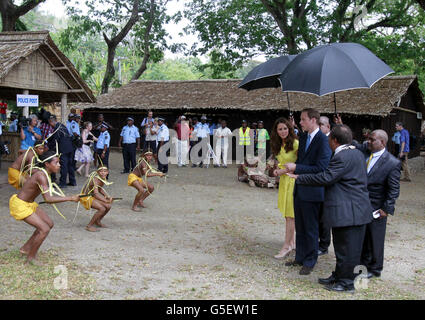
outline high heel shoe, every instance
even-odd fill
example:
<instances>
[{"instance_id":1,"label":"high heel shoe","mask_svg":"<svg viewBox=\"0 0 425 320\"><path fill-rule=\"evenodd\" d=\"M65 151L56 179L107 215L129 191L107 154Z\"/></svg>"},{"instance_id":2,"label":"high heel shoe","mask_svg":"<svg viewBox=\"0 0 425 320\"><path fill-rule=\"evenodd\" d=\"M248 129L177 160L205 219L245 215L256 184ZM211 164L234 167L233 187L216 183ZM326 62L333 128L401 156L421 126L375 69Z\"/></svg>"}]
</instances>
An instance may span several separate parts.
<instances>
[{"instance_id":1,"label":"high heel shoe","mask_svg":"<svg viewBox=\"0 0 425 320\"><path fill-rule=\"evenodd\" d=\"M288 255L293 249L294 248L290 247L285 249L284 249L280 251L277 255L274 256L274 258L278 259L282 259Z\"/></svg>"}]
</instances>

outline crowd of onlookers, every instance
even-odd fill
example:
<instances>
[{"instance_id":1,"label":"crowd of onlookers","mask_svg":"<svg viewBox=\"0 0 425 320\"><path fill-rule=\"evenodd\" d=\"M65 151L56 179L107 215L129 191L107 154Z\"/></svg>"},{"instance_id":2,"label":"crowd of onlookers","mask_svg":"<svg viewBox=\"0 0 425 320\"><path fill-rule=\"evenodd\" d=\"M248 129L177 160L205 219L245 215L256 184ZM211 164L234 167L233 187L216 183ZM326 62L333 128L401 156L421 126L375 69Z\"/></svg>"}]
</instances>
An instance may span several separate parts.
<instances>
[{"instance_id":1,"label":"crowd of onlookers","mask_svg":"<svg viewBox=\"0 0 425 320\"><path fill-rule=\"evenodd\" d=\"M218 118L214 120L208 119L205 114L200 117L187 117L183 115L171 122L161 117L154 117L153 111L148 111L138 126L134 118L130 117L126 119L127 124L121 128L118 146L122 148L123 160L123 168L122 173L129 173L136 165L136 154L138 150L150 150L154 153L160 172L168 172L170 149L175 151L175 162L178 167L187 167L190 161L192 167L208 167L212 159L214 167L227 168L227 164L232 161L231 147L232 143L232 137L236 137L236 147L243 151L237 154L237 163L242 164L243 169L239 175L240 180L249 182L252 175L256 184L274 186L278 184L276 180L266 181L271 176L266 174L258 175L259 171L251 170L252 174L248 173L247 155L257 157L250 161L262 165L266 161L260 161L268 158L271 150L269 132L264 126L264 121L254 121L250 123L246 120L242 121L239 128L230 129L225 119ZM3 125L7 123L9 132L18 132L22 140L19 153L23 153L38 139L44 140L56 130L54 138L49 139L49 147L54 147L57 140L63 161L63 178L59 183L63 188L67 185L75 185L75 171L81 175L88 176L92 164L96 165L101 162L108 167L111 137L110 130L115 128L106 122L103 115L99 114L96 123L81 120L81 114L71 113L63 126L56 123L51 114L43 109L37 114L32 114L26 119L20 118L17 113L11 111L9 121L5 121L6 117L7 103L2 101L0 105L1 122L0 133ZM409 133L403 126L398 123L397 130L392 138L395 148L393 154L403 160L403 168L406 180L410 179L409 169L405 153L409 153ZM328 118L322 116L320 127L323 132L330 131L331 124ZM289 117L295 133L299 135L299 130L293 118ZM369 129L363 129L364 142L370 133ZM164 144L167 148L162 148L163 152L159 152Z\"/></svg>"}]
</instances>

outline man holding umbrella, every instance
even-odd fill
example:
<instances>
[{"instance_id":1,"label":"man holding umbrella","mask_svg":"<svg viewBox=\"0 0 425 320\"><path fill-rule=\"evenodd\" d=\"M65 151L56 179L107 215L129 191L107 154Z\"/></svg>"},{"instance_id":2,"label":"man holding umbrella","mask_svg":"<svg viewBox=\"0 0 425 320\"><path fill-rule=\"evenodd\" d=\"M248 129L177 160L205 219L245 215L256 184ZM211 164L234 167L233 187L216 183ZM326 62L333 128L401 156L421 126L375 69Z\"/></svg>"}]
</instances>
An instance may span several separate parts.
<instances>
[{"instance_id":1,"label":"man holding umbrella","mask_svg":"<svg viewBox=\"0 0 425 320\"><path fill-rule=\"evenodd\" d=\"M300 272L301 275L307 275L311 273L317 261L318 255L319 223L319 214L321 205L324 200L324 195L325 191L323 186L312 186L296 184L294 190L294 204L296 236L296 253L295 260L284 265L289 266L299 265L303 267ZM302 110L300 124L304 132L300 139L297 159L296 163L287 163L285 166L288 172L299 174L309 174L323 172L327 167L332 153L326 135L320 131L319 126L320 113L314 109L310 108Z\"/></svg>"}]
</instances>

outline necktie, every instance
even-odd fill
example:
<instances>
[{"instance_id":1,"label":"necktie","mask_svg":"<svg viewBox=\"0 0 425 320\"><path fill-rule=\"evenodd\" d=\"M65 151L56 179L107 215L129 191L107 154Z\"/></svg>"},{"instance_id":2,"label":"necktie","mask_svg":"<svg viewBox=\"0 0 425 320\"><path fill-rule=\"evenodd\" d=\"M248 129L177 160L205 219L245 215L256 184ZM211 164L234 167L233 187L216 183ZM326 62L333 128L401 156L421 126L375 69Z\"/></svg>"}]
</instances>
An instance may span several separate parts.
<instances>
[{"instance_id":1,"label":"necktie","mask_svg":"<svg viewBox=\"0 0 425 320\"><path fill-rule=\"evenodd\" d=\"M373 157L373 154L371 154L367 161L367 173L369 170L369 165Z\"/></svg>"},{"instance_id":2,"label":"necktie","mask_svg":"<svg viewBox=\"0 0 425 320\"><path fill-rule=\"evenodd\" d=\"M306 143L305 151L307 151L308 148L311 141L311 138L309 134L308 135Z\"/></svg>"}]
</instances>

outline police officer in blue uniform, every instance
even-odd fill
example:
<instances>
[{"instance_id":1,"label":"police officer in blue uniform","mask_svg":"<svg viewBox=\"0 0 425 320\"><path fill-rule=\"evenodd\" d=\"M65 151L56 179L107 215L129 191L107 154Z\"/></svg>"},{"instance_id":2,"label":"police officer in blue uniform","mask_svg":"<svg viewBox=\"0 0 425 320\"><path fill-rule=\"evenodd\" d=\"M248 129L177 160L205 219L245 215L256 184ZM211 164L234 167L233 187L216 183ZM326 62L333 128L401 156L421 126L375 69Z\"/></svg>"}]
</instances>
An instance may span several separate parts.
<instances>
[{"instance_id":1,"label":"police officer in blue uniform","mask_svg":"<svg viewBox=\"0 0 425 320\"><path fill-rule=\"evenodd\" d=\"M101 132L98 138L98 140L96 146L96 153L98 158L100 158L103 165L109 168L109 155L110 139L110 135L108 131L108 126L105 122L100 125L100 130Z\"/></svg>"},{"instance_id":2,"label":"police officer in blue uniform","mask_svg":"<svg viewBox=\"0 0 425 320\"><path fill-rule=\"evenodd\" d=\"M122 147L123 158L124 164L124 170L120 173L128 173L134 169L136 165L136 150L140 150L140 135L139 130L134 124L134 119L128 116L127 121L127 125L123 127L120 136L118 147Z\"/></svg>"}]
</instances>

